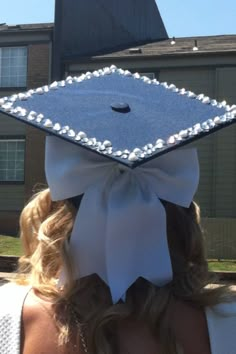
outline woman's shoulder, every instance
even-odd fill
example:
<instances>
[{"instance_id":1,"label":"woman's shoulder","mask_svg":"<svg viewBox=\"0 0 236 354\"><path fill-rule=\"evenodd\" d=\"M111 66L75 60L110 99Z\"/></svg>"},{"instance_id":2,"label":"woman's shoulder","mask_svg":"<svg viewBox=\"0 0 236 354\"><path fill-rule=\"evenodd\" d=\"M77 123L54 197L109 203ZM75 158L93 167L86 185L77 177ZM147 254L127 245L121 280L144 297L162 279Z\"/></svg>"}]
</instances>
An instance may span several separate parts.
<instances>
[{"instance_id":1,"label":"woman's shoulder","mask_svg":"<svg viewBox=\"0 0 236 354\"><path fill-rule=\"evenodd\" d=\"M22 343L22 350L23 354L26 354L34 352L35 354L42 353L52 353L56 354L73 353L79 354L80 350L78 347L74 348L69 347L69 351L68 349L69 343L66 347L66 345L59 346L58 341L58 329L57 325L55 321L55 315L53 303L50 299L43 297L39 292L34 289L31 289L28 294L25 300L22 315L22 326L24 334L24 340ZM45 333L50 333L50 336L45 336Z\"/></svg>"},{"instance_id":2,"label":"woman's shoulder","mask_svg":"<svg viewBox=\"0 0 236 354\"><path fill-rule=\"evenodd\" d=\"M22 314L22 327L24 334L24 340L22 343L22 352L28 354L34 352L38 353L36 348L40 348L40 351L45 352L49 352L56 353L55 346L55 334L56 330L53 324L53 314L51 304L39 297L35 294L35 290L32 289L28 294L25 300L23 309ZM45 336L45 333L50 333L50 336Z\"/></svg>"},{"instance_id":3,"label":"woman's shoulder","mask_svg":"<svg viewBox=\"0 0 236 354\"><path fill-rule=\"evenodd\" d=\"M235 298L233 290L227 300L216 305L202 309L185 302L178 301L173 308L172 315L172 324L175 335L179 342L187 353L188 352L220 354L224 353L231 354L235 354L236 340L236 296Z\"/></svg>"},{"instance_id":4,"label":"woman's shoulder","mask_svg":"<svg viewBox=\"0 0 236 354\"><path fill-rule=\"evenodd\" d=\"M210 353L210 348L209 343L207 323L203 309L196 307L189 303L184 301L175 301L171 309L171 316L172 330L178 342L183 349L184 353Z\"/></svg>"}]
</instances>

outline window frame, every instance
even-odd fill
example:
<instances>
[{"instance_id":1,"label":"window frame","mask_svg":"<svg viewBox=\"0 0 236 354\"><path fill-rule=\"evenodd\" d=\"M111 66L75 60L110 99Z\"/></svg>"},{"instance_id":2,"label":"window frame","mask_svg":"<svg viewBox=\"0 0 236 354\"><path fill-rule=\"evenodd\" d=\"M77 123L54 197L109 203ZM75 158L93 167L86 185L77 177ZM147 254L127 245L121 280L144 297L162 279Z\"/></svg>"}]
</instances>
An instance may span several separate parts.
<instances>
[{"instance_id":1,"label":"window frame","mask_svg":"<svg viewBox=\"0 0 236 354\"><path fill-rule=\"evenodd\" d=\"M8 45L0 45L0 91L8 91L22 89L27 88L28 70L28 46L26 45L15 45L10 44ZM19 48L24 48L26 51L26 61L25 66L26 64L25 71L25 84L23 87L22 85L16 86L17 85L12 86L8 86L2 85L1 81L2 81L1 75L2 61L2 51L5 49L17 49ZM14 82L16 81L15 79Z\"/></svg>"},{"instance_id":2,"label":"window frame","mask_svg":"<svg viewBox=\"0 0 236 354\"><path fill-rule=\"evenodd\" d=\"M23 160L24 168L24 176L23 180L9 180L3 181L5 180L0 180L0 185L24 185L25 183L25 172L26 154L26 137L22 135L0 135L0 142L3 141L24 141L25 145L24 152L24 162Z\"/></svg>"}]
</instances>

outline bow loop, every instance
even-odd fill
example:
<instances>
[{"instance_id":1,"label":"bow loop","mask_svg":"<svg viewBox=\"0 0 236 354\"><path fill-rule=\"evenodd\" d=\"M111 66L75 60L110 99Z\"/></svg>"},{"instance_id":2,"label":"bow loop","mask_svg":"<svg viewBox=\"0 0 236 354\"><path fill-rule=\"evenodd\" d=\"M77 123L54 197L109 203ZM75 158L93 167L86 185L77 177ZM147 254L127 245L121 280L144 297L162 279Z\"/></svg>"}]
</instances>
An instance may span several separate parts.
<instances>
[{"instance_id":1,"label":"bow loop","mask_svg":"<svg viewBox=\"0 0 236 354\"><path fill-rule=\"evenodd\" d=\"M98 155L84 149L81 149L75 145L65 142L60 139L53 136L48 136L46 139L45 169L47 181L50 188L51 195L53 200L62 200L77 196L85 193L88 188L98 181L102 181L116 164L107 160Z\"/></svg>"},{"instance_id":2,"label":"bow loop","mask_svg":"<svg viewBox=\"0 0 236 354\"><path fill-rule=\"evenodd\" d=\"M197 153L196 149L185 149L183 150L177 150L161 156L156 160L152 160L140 167L140 169L146 177L151 187L158 197L159 198L184 207L188 207L190 204L197 189L199 180L199 169Z\"/></svg>"}]
</instances>

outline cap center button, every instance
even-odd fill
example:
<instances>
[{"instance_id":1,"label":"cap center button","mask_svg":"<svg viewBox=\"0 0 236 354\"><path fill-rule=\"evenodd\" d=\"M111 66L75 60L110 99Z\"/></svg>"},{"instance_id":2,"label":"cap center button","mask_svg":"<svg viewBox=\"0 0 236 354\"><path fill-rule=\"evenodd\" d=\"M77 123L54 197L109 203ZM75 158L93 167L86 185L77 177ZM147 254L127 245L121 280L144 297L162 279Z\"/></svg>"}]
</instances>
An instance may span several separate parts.
<instances>
[{"instance_id":1,"label":"cap center button","mask_svg":"<svg viewBox=\"0 0 236 354\"><path fill-rule=\"evenodd\" d=\"M130 112L131 109L130 108L129 104L122 102L117 102L119 103L115 103L111 104L111 107L113 111L121 113L126 113Z\"/></svg>"}]
</instances>

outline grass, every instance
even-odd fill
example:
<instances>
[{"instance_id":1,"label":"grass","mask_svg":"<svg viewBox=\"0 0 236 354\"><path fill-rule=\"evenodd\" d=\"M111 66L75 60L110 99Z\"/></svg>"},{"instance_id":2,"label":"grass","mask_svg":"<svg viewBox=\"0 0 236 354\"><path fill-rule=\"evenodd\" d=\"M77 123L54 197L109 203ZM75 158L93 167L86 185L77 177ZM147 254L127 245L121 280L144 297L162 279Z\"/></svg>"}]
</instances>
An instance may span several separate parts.
<instances>
[{"instance_id":1,"label":"grass","mask_svg":"<svg viewBox=\"0 0 236 354\"><path fill-rule=\"evenodd\" d=\"M0 255L7 255L20 256L22 253L20 242L19 238L7 236L1 236L0 234ZM209 260L208 265L209 263L209 270L214 271L223 271L221 272L228 271L232 271L236 272L236 260L229 260L231 261L225 260L220 260L222 261L214 260Z\"/></svg>"},{"instance_id":2,"label":"grass","mask_svg":"<svg viewBox=\"0 0 236 354\"><path fill-rule=\"evenodd\" d=\"M20 256L22 253L20 241L20 239L15 237L6 236L0 235L0 253L1 257L3 255Z\"/></svg>"},{"instance_id":3,"label":"grass","mask_svg":"<svg viewBox=\"0 0 236 354\"><path fill-rule=\"evenodd\" d=\"M215 260L209 260L208 262L209 270L214 271L223 271L221 272L227 271L236 272L236 260L223 260L219 261Z\"/></svg>"}]
</instances>

